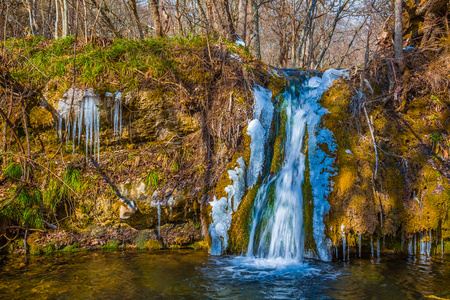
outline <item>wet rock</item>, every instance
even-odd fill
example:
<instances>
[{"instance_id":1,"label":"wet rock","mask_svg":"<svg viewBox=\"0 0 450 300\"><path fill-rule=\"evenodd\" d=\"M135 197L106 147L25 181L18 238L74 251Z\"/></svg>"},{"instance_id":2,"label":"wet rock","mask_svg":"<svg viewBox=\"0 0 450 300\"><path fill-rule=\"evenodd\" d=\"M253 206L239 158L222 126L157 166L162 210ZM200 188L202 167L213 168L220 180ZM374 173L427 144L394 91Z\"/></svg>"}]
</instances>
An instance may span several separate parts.
<instances>
[{"instance_id":1,"label":"wet rock","mask_svg":"<svg viewBox=\"0 0 450 300\"><path fill-rule=\"evenodd\" d=\"M128 205L121 205L120 210L120 219L124 220L128 219L133 216L136 212L137 211L136 207L131 207Z\"/></svg>"}]
</instances>

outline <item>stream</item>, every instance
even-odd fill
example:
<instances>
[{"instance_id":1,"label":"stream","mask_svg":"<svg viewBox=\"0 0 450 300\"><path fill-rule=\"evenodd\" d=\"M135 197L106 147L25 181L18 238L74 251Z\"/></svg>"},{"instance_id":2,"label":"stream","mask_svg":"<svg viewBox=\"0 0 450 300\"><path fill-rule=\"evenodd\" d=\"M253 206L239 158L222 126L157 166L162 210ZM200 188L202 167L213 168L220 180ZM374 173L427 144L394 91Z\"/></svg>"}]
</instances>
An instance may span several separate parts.
<instances>
[{"instance_id":1,"label":"stream","mask_svg":"<svg viewBox=\"0 0 450 300\"><path fill-rule=\"evenodd\" d=\"M37 257L9 256L0 261L0 299L211 299L401 299L450 298L450 256L423 257L389 255L376 259L364 258L347 261L323 262L306 259L300 264L283 259L263 259L234 256L211 256L205 252L188 250L147 252L127 250L123 252L119 251L97 251L50 255Z\"/></svg>"}]
</instances>

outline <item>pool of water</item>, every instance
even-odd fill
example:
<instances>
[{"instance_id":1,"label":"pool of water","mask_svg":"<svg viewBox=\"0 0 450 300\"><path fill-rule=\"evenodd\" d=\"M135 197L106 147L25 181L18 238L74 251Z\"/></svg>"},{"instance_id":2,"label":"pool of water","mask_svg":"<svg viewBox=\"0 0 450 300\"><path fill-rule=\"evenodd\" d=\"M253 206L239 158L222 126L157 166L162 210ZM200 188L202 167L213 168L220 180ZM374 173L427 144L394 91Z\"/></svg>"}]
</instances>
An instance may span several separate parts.
<instances>
[{"instance_id":1,"label":"pool of water","mask_svg":"<svg viewBox=\"0 0 450 300\"><path fill-rule=\"evenodd\" d=\"M379 259L355 259L348 262L336 262L326 263L310 260L299 263L274 260L261 260L230 256L220 257L212 257L204 252L185 251L137 252L130 251L120 252L103 252L99 251L26 258L15 256L4 258L0 264L0 299L210 299L393 299L450 298L450 257L422 258L399 256L386 256Z\"/></svg>"}]
</instances>

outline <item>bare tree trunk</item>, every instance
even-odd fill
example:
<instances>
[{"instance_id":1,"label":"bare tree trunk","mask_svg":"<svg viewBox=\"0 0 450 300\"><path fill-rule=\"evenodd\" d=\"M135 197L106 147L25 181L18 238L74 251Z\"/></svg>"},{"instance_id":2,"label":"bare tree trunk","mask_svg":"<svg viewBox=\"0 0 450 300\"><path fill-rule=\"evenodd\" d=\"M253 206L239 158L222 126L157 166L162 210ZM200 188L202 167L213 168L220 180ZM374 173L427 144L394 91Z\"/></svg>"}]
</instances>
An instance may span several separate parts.
<instances>
[{"instance_id":1,"label":"bare tree trunk","mask_svg":"<svg viewBox=\"0 0 450 300\"><path fill-rule=\"evenodd\" d=\"M159 5L159 0L149 0L150 5L152 10L154 23L155 29L155 34L160 37L162 37L164 36L163 31L161 20Z\"/></svg>"},{"instance_id":2,"label":"bare tree trunk","mask_svg":"<svg viewBox=\"0 0 450 300\"><path fill-rule=\"evenodd\" d=\"M335 16L330 32L328 36L327 42L322 50L322 51L316 64L316 68L318 68L331 42L337 24L340 19L340 16L346 5L348 4L349 0L346 0L339 8Z\"/></svg>"},{"instance_id":3,"label":"bare tree trunk","mask_svg":"<svg viewBox=\"0 0 450 300\"><path fill-rule=\"evenodd\" d=\"M35 23L34 18L33 10L32 5L30 2L30 0L23 0L24 5L27 7L27 8L29 19L30 30L32 35L35 35L34 24Z\"/></svg>"},{"instance_id":4,"label":"bare tree trunk","mask_svg":"<svg viewBox=\"0 0 450 300\"><path fill-rule=\"evenodd\" d=\"M220 22L216 20L217 18L214 13L213 8L213 0L206 0L207 13L208 15L209 25L211 29L213 35L216 37L218 33L217 26L217 24Z\"/></svg>"},{"instance_id":5,"label":"bare tree trunk","mask_svg":"<svg viewBox=\"0 0 450 300\"><path fill-rule=\"evenodd\" d=\"M402 0L396 0L395 3L395 26L394 31L395 29L394 38L394 44L395 60L398 66L400 72L403 72L404 68L403 46L402 37Z\"/></svg>"},{"instance_id":6,"label":"bare tree trunk","mask_svg":"<svg viewBox=\"0 0 450 300\"><path fill-rule=\"evenodd\" d=\"M222 35L226 35L227 33L225 29L226 28L221 16L226 12L219 10L219 9L216 2L218 0L212 0L212 6L214 18L215 22L219 29L218 32ZM223 8L223 6L220 7Z\"/></svg>"},{"instance_id":7,"label":"bare tree trunk","mask_svg":"<svg viewBox=\"0 0 450 300\"><path fill-rule=\"evenodd\" d=\"M211 23L207 16L203 7L200 0L196 0L196 1L200 14L204 20L206 29L206 33L208 37L211 31Z\"/></svg>"},{"instance_id":8,"label":"bare tree trunk","mask_svg":"<svg viewBox=\"0 0 450 300\"><path fill-rule=\"evenodd\" d=\"M87 9L86 2L87 1L83 0L84 14L84 31L85 41L87 44L88 40L88 24Z\"/></svg>"},{"instance_id":9,"label":"bare tree trunk","mask_svg":"<svg viewBox=\"0 0 450 300\"><path fill-rule=\"evenodd\" d=\"M66 37L68 34L68 7L67 0L62 0L62 5L61 9L62 15L62 37Z\"/></svg>"},{"instance_id":10,"label":"bare tree trunk","mask_svg":"<svg viewBox=\"0 0 450 300\"><path fill-rule=\"evenodd\" d=\"M224 25L225 28L224 29L226 33L227 37L227 39L233 41L233 43L236 39L236 34L233 23L232 17L230 12L229 1L227 0L223 0L222 3L223 9L226 15Z\"/></svg>"},{"instance_id":11,"label":"bare tree trunk","mask_svg":"<svg viewBox=\"0 0 450 300\"><path fill-rule=\"evenodd\" d=\"M246 38L247 20L247 16L248 0L239 0L238 25L237 23L237 34L240 39L245 42Z\"/></svg>"},{"instance_id":12,"label":"bare tree trunk","mask_svg":"<svg viewBox=\"0 0 450 300\"><path fill-rule=\"evenodd\" d=\"M253 31L254 41L254 51L255 49L256 56L260 61L261 59L260 36L259 27L259 6L257 2L257 0L251 0L252 12Z\"/></svg>"},{"instance_id":13,"label":"bare tree trunk","mask_svg":"<svg viewBox=\"0 0 450 300\"><path fill-rule=\"evenodd\" d=\"M136 23L141 40L142 39L144 38L143 30L140 22L138 13L137 9L136 0L130 0L130 5L132 9L132 13Z\"/></svg>"},{"instance_id":14,"label":"bare tree trunk","mask_svg":"<svg viewBox=\"0 0 450 300\"><path fill-rule=\"evenodd\" d=\"M59 20L59 0L55 0L55 21L54 38L56 39L58 38L58 34Z\"/></svg>"},{"instance_id":15,"label":"bare tree trunk","mask_svg":"<svg viewBox=\"0 0 450 300\"><path fill-rule=\"evenodd\" d=\"M304 47L306 47L306 42L308 35L312 22L313 17L313 13L316 7L316 0L312 0L311 4L310 4L306 19L303 28L299 45L297 49L297 54L298 62L302 64L303 67L305 52Z\"/></svg>"},{"instance_id":16,"label":"bare tree trunk","mask_svg":"<svg viewBox=\"0 0 450 300\"><path fill-rule=\"evenodd\" d=\"M366 23L368 18L368 15L367 15L364 20L360 27L356 30L354 35L341 59L339 64L337 68L339 69L341 66L351 47L355 39L359 32L363 27Z\"/></svg>"},{"instance_id":17,"label":"bare tree trunk","mask_svg":"<svg viewBox=\"0 0 450 300\"><path fill-rule=\"evenodd\" d=\"M108 7L106 5L103 0L102 1L100 4L100 6L98 5L96 0L92 0L92 2L97 8L98 6L99 12L100 12L102 16L104 21L109 29L114 33L115 37L120 38L122 37L120 33L116 30L113 24L108 16L102 7L102 3L104 3L106 11L108 11ZM94 30L95 28L95 22L94 24Z\"/></svg>"},{"instance_id":18,"label":"bare tree trunk","mask_svg":"<svg viewBox=\"0 0 450 300\"><path fill-rule=\"evenodd\" d=\"M309 37L309 41L308 60L307 65L309 69L312 69L312 65L314 58L314 34L316 22L312 22L312 25L310 30L308 31L310 32ZM313 13L312 19L315 19L317 12L317 6Z\"/></svg>"}]
</instances>

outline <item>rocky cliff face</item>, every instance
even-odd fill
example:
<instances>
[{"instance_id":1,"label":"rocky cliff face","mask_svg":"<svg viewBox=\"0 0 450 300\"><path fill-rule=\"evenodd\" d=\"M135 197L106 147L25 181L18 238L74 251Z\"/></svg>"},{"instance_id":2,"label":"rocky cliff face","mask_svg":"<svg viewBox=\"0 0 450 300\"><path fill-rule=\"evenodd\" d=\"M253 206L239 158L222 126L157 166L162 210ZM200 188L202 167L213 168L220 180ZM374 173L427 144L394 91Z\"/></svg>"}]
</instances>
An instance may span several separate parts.
<instances>
[{"instance_id":1,"label":"rocky cliff face","mask_svg":"<svg viewBox=\"0 0 450 300\"><path fill-rule=\"evenodd\" d=\"M278 74L260 62L253 60L243 47L220 41L208 41L199 37L190 40L100 41L90 44L77 43L75 85L71 65L74 40L69 38L52 42L36 39L7 41L9 47L23 56L8 54L2 59L11 63L2 65L1 107L10 123L2 121L2 176L0 183L2 232L9 236L34 231L28 241L34 253L85 248L116 248L121 245L143 249L177 248L189 246L209 248L210 201L228 196L225 188L234 183L227 171L249 164L251 153L248 125L254 114L252 88L257 85L271 90L274 113L267 140L270 145L265 151L264 174L276 174L283 166L286 118L276 97L283 92L289 77ZM334 158L333 190L327 199L331 207L325 218L325 233L336 249L346 245L356 252L359 245L367 252L379 244L382 251L407 251L407 244L433 242L433 250L440 251L450 237L449 132L448 60L450 47L445 37L439 37L440 55L435 59L426 49L407 50L406 70L392 90L392 71L384 61L373 59L361 84L361 72L351 74L351 79L338 81L319 101L330 112L322 118L322 125L332 131L337 145L336 153L327 153ZM94 156L86 137L86 128L66 136L69 131L61 117L60 100L72 103L69 88L75 86L81 96L89 94L98 112L91 120L99 120L98 134L99 150ZM261 180L246 190L230 221L228 253L241 253L247 249L253 205ZM314 210L311 179L306 175L302 187L304 202L304 222L307 248L314 251L312 224ZM10 249L20 251L24 245L22 241L9 244ZM73 122L76 114L69 109L66 119ZM121 93L120 103L113 99L117 92ZM121 130L116 116L121 116ZM54 225L59 231L48 230ZM43 227L51 232L42 233Z\"/></svg>"},{"instance_id":2,"label":"rocky cliff face","mask_svg":"<svg viewBox=\"0 0 450 300\"><path fill-rule=\"evenodd\" d=\"M25 101L31 152L29 158L51 168L51 176L45 177L47 168L33 168L28 182L21 180L22 168L20 157L11 156L3 161L4 168L2 189L5 199L15 199L14 192L27 199L35 196L38 202L15 203L2 215L5 221L4 232L14 224L31 228L47 227L42 221L54 224L63 229L89 235L91 231L128 232L128 242L137 245L132 237L138 234L140 247L146 247L142 237L159 240L164 247L188 245L206 238L208 231L211 192L237 152L244 152L244 130L252 113L253 98L250 87L256 83L267 86L278 82L278 89L283 88L282 79L271 80L267 67L251 58L243 47L216 41L209 45L203 38L186 41L171 41L161 40L124 43L120 41L97 44L78 44L75 102L71 100L74 92L69 88L71 79L70 66L61 64L69 62L71 40L52 43L41 40L11 41L10 46L22 51L24 42L31 56L30 62L40 71L28 76L21 73L29 66L26 61L18 61L18 67L5 69L5 84L17 89L36 83L37 87ZM88 131L84 124L88 114L85 103L88 98L93 100L99 112L91 120L99 120L98 137L99 153L95 152L96 142L85 139ZM20 107L12 105L10 119L20 125L20 135L24 136L25 125L20 118ZM38 204L33 222L22 215L23 211ZM4 151L14 150L17 146L8 142L4 134ZM44 69L47 56L57 54L50 68ZM140 235L140 230L152 230L151 234ZM39 188L28 192L30 182ZM8 102L3 98L2 106L7 110ZM2 122L4 131L11 132L6 124ZM120 103L113 96L121 93ZM122 110L116 114L117 102ZM102 65L91 68L96 62ZM13 169L20 173L16 178ZM129 207L131 202L138 210Z\"/></svg>"}]
</instances>

